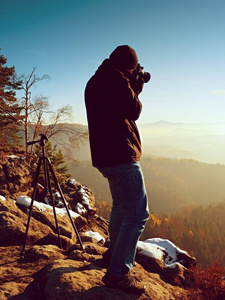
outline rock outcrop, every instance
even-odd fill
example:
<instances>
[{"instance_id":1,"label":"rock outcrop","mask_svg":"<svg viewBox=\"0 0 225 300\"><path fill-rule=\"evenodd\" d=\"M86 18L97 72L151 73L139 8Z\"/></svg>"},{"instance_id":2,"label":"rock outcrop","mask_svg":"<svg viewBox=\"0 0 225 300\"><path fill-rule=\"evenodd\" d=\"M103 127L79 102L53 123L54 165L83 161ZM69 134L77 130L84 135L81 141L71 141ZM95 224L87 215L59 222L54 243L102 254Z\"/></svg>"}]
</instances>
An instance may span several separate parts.
<instances>
[{"instance_id":1,"label":"rock outcrop","mask_svg":"<svg viewBox=\"0 0 225 300\"><path fill-rule=\"evenodd\" d=\"M101 262L102 254L107 250L108 222L96 213L94 196L89 188L74 180L70 180L63 188L63 192L73 215L73 220L86 251L82 250L70 220L67 215L63 213L63 207L57 210L58 233L52 208L47 205L33 205L33 209L23 256L22 258L21 251L24 244L25 232L27 225L29 206L25 205L20 197L31 197L32 186L28 168L20 161L11 159L0 163L0 196L0 223L0 299L16 299L20 300L37 299L59 300L70 299L119 299L152 299L156 300L160 299L190 299L187 291L182 287L177 285L177 282L185 284L187 268L182 265L183 258L172 268L165 265L164 256L160 259L154 259L138 250L136 264L132 271L137 280L144 282L147 287L146 292L140 296L131 295L119 290L105 287L101 280L106 271ZM59 235L62 243L62 248L59 247Z\"/></svg>"}]
</instances>

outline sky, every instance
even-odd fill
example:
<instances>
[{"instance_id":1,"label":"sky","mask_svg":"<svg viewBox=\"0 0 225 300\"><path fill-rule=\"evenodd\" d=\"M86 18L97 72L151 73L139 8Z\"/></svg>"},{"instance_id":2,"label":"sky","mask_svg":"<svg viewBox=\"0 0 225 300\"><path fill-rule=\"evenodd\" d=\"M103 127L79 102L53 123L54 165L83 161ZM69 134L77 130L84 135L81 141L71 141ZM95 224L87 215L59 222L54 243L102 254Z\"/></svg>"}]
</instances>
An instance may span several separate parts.
<instances>
[{"instance_id":1,"label":"sky","mask_svg":"<svg viewBox=\"0 0 225 300\"><path fill-rule=\"evenodd\" d=\"M40 77L47 73L52 79L41 81L31 88L32 97L40 95L47 97L53 111L69 103L73 110L72 123L87 124L84 100L84 91L86 83L100 65L118 45L128 45L135 49L140 63L146 72L151 73L151 79L145 86L139 97L143 105L142 113L138 121L139 124L157 122L161 120L186 123L225 122L225 116L225 41L224 37L225 27L225 0L219 0L122 0L34 0L0 0L1 9L0 28L0 54L6 57L8 67L15 66L16 73L29 75L35 66L35 74Z\"/></svg>"}]
</instances>

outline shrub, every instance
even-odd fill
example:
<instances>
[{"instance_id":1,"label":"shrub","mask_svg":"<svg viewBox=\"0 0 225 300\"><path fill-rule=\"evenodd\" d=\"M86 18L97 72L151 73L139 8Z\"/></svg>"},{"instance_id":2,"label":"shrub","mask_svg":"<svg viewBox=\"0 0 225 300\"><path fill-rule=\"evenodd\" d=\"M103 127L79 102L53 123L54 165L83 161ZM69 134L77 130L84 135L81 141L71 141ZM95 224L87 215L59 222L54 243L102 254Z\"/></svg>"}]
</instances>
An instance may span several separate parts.
<instances>
[{"instance_id":1,"label":"shrub","mask_svg":"<svg viewBox=\"0 0 225 300\"><path fill-rule=\"evenodd\" d=\"M225 269L220 263L214 262L215 263L211 266L207 266L207 268L203 269L197 268L199 267L193 267L189 270L187 279L187 283L189 287L190 288L199 290L200 294L204 297L201 299L210 300L217 299L217 300L221 299L225 299L225 288L224 275Z\"/></svg>"}]
</instances>

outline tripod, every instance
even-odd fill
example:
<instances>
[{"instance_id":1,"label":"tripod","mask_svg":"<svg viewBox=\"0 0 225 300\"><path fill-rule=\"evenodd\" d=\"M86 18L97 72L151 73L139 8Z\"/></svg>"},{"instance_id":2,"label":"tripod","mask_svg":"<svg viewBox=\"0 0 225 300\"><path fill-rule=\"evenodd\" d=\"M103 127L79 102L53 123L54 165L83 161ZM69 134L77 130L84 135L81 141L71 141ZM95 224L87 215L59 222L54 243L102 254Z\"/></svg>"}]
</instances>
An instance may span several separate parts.
<instances>
[{"instance_id":1,"label":"tripod","mask_svg":"<svg viewBox=\"0 0 225 300\"><path fill-rule=\"evenodd\" d=\"M77 229L70 214L69 210L67 206L66 201L63 194L60 186L57 180L49 158L45 156L45 141L49 139L43 134L40 134L41 138L40 140L36 141L28 142L27 145L31 145L39 142L42 148L42 154L39 158L35 176L34 185L34 186L30 208L27 224L26 229L24 242L23 247L20 254L22 259L24 256L26 243L31 216L32 214L33 205L36 194L37 186L40 173L41 163L43 162L45 182L45 188L46 196L49 192L51 202L53 207L53 211L56 225L58 236L59 245L62 250L62 245L60 237L59 229L57 219L54 200L52 190L49 171L50 171L53 180L55 185L56 186L65 207L73 228L76 234L82 250L85 250L84 246L82 242Z\"/></svg>"}]
</instances>

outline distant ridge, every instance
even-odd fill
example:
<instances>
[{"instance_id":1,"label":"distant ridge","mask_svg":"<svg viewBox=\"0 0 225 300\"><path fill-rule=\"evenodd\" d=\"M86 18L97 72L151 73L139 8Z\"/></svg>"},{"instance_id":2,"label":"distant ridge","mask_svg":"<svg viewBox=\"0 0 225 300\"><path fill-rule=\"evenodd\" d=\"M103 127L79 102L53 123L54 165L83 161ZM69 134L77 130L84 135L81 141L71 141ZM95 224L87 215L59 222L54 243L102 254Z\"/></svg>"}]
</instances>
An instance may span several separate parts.
<instances>
[{"instance_id":1,"label":"distant ridge","mask_svg":"<svg viewBox=\"0 0 225 300\"><path fill-rule=\"evenodd\" d=\"M171 126L225 126L225 122L199 122L191 123L185 122L187 123L179 122L174 122L162 120L159 121L146 123L139 124L140 127L152 126L156 127Z\"/></svg>"},{"instance_id":2,"label":"distant ridge","mask_svg":"<svg viewBox=\"0 0 225 300\"><path fill-rule=\"evenodd\" d=\"M175 158L186 158L213 164L218 163L225 164L225 122L216 122L212 123L208 122L202 123L198 123L172 122L164 120L160 120L160 121L142 124L139 124L139 127L142 140L144 156L152 155L157 156ZM85 143L81 144L79 148L74 148L71 152L73 159L78 160L91 160L89 143L88 139ZM82 132L86 132L89 126L75 123L66 123L66 127ZM67 141L68 136L62 132L58 136L61 141ZM65 155L66 150L62 144L58 145ZM31 127L30 134L32 134L32 125ZM21 132L22 137L25 135ZM53 139L49 140L54 143ZM105 127L103 123L101 127Z\"/></svg>"}]
</instances>

